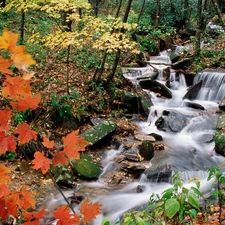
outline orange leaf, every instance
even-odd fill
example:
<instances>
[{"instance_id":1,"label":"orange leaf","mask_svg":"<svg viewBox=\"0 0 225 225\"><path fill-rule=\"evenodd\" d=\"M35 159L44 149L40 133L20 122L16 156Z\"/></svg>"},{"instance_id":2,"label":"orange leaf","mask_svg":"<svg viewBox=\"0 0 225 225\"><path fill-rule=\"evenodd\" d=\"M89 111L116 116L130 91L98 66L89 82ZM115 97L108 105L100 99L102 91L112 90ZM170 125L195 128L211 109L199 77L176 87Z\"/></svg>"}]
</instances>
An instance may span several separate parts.
<instances>
[{"instance_id":1,"label":"orange leaf","mask_svg":"<svg viewBox=\"0 0 225 225\"><path fill-rule=\"evenodd\" d=\"M74 131L69 134L64 138L62 138L63 144L64 144L64 148L63 152L67 155L68 158L74 158L79 159L80 156L79 151L85 151L85 148L88 144L89 143L82 138L78 137L78 130L76 131Z\"/></svg>"},{"instance_id":2,"label":"orange leaf","mask_svg":"<svg viewBox=\"0 0 225 225\"><path fill-rule=\"evenodd\" d=\"M25 212L24 217L24 219L28 222L23 223L23 225L39 225L40 223L40 221L39 220L43 218L45 214L45 210L44 207L41 211L37 212Z\"/></svg>"},{"instance_id":3,"label":"orange leaf","mask_svg":"<svg viewBox=\"0 0 225 225\"><path fill-rule=\"evenodd\" d=\"M13 99L17 99L18 97L31 96L31 90L30 81L28 80L24 80L23 78L19 77L11 77L6 75L6 79L3 83L2 95L3 97L7 97L8 95Z\"/></svg>"},{"instance_id":4,"label":"orange leaf","mask_svg":"<svg viewBox=\"0 0 225 225\"><path fill-rule=\"evenodd\" d=\"M15 132L19 134L19 137L18 138L21 144L23 144L27 143L32 139L36 141L37 139L37 133L35 131L31 130L28 124L26 123L21 123L23 124L19 124L15 130Z\"/></svg>"},{"instance_id":5,"label":"orange leaf","mask_svg":"<svg viewBox=\"0 0 225 225\"><path fill-rule=\"evenodd\" d=\"M9 127L8 124L12 116L11 111L10 109L6 109L4 110L0 110L0 131L4 131L7 132L9 131Z\"/></svg>"},{"instance_id":6,"label":"orange leaf","mask_svg":"<svg viewBox=\"0 0 225 225\"><path fill-rule=\"evenodd\" d=\"M5 196L9 195L10 191L7 186L6 184L0 184L0 198L1 198Z\"/></svg>"},{"instance_id":7,"label":"orange leaf","mask_svg":"<svg viewBox=\"0 0 225 225\"><path fill-rule=\"evenodd\" d=\"M12 74L12 71L7 68L10 68L12 64L12 61L8 59L4 59L4 58L0 56L0 72L4 74Z\"/></svg>"},{"instance_id":8,"label":"orange leaf","mask_svg":"<svg viewBox=\"0 0 225 225\"><path fill-rule=\"evenodd\" d=\"M23 112L27 110L29 108L33 110L34 110L38 107L38 103L39 105L41 98L39 93L37 96L33 98L29 96L27 96L24 98L19 98L17 102L10 102L11 106L18 111L22 111Z\"/></svg>"},{"instance_id":9,"label":"orange leaf","mask_svg":"<svg viewBox=\"0 0 225 225\"><path fill-rule=\"evenodd\" d=\"M2 198L0 198L0 218L3 218L1 219L6 220L8 215L7 210L5 206L5 200Z\"/></svg>"},{"instance_id":10,"label":"orange leaf","mask_svg":"<svg viewBox=\"0 0 225 225\"><path fill-rule=\"evenodd\" d=\"M44 134L42 145L43 143L43 146L49 149L53 148L54 146L54 141L50 141Z\"/></svg>"},{"instance_id":11,"label":"orange leaf","mask_svg":"<svg viewBox=\"0 0 225 225\"><path fill-rule=\"evenodd\" d=\"M56 166L59 164L66 165L68 164L68 161L66 157L64 152L60 151L62 152L57 152L57 150L54 154L54 156L52 160L55 167Z\"/></svg>"},{"instance_id":12,"label":"orange leaf","mask_svg":"<svg viewBox=\"0 0 225 225\"><path fill-rule=\"evenodd\" d=\"M0 182L5 183L7 183L11 182L11 179L9 175L8 174L10 173L10 169L0 164Z\"/></svg>"},{"instance_id":13,"label":"orange leaf","mask_svg":"<svg viewBox=\"0 0 225 225\"><path fill-rule=\"evenodd\" d=\"M57 225L70 225L79 224L80 222L80 217L76 214L70 214L70 211L67 206L60 206L62 207L58 207L57 210L52 213L55 219L59 219L58 220L56 224Z\"/></svg>"},{"instance_id":14,"label":"orange leaf","mask_svg":"<svg viewBox=\"0 0 225 225\"><path fill-rule=\"evenodd\" d=\"M6 136L5 133L1 132L0 133L0 154L5 154L7 150L13 152L15 152L16 148L16 142L14 136Z\"/></svg>"},{"instance_id":15,"label":"orange leaf","mask_svg":"<svg viewBox=\"0 0 225 225\"><path fill-rule=\"evenodd\" d=\"M30 208L34 208L35 206L35 201L33 197L32 198L32 193L27 191L28 189L28 187L22 187L20 191L13 192L12 191L8 197L7 195L6 204L8 210L8 214L15 216L15 217L18 216L18 210L26 210Z\"/></svg>"},{"instance_id":16,"label":"orange leaf","mask_svg":"<svg viewBox=\"0 0 225 225\"><path fill-rule=\"evenodd\" d=\"M36 64L36 63L35 59L34 61L31 55L25 52L26 48L24 45L20 45L22 46L15 46L12 50L13 56L12 54L12 59L17 68L22 69L26 71L28 66L32 65Z\"/></svg>"},{"instance_id":17,"label":"orange leaf","mask_svg":"<svg viewBox=\"0 0 225 225\"><path fill-rule=\"evenodd\" d=\"M24 72L22 78L25 80L29 80L33 77L35 73L33 72Z\"/></svg>"},{"instance_id":18,"label":"orange leaf","mask_svg":"<svg viewBox=\"0 0 225 225\"><path fill-rule=\"evenodd\" d=\"M101 213L100 209L101 207L101 203L100 205L97 201L97 203L89 203L88 205L88 199L85 199L81 204L80 211L82 215L83 213L84 217L84 225L87 223L89 223L91 220L97 218L95 217Z\"/></svg>"},{"instance_id":19,"label":"orange leaf","mask_svg":"<svg viewBox=\"0 0 225 225\"><path fill-rule=\"evenodd\" d=\"M9 31L6 29L4 29L3 32L2 36L0 36L0 48L1 48L11 51L15 48L16 44L17 44L18 38L19 35Z\"/></svg>"},{"instance_id":20,"label":"orange leaf","mask_svg":"<svg viewBox=\"0 0 225 225\"><path fill-rule=\"evenodd\" d=\"M32 164L34 165L33 168L37 170L40 169L41 169L42 173L45 174L50 168L51 161L47 158L45 157L43 152L35 152L34 156L34 160L32 160Z\"/></svg>"}]
</instances>

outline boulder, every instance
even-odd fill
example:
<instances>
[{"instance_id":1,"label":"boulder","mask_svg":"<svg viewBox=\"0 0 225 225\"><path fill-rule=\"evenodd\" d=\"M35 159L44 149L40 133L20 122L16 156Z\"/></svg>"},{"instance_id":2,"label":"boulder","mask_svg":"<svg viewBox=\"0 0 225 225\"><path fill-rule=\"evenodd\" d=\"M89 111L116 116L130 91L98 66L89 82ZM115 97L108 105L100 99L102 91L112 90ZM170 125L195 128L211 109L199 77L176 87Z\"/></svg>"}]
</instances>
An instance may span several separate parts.
<instances>
[{"instance_id":1,"label":"boulder","mask_svg":"<svg viewBox=\"0 0 225 225\"><path fill-rule=\"evenodd\" d=\"M188 69L191 64L191 59L187 58L185 58L181 60L172 64L171 67L172 69L177 70L183 70Z\"/></svg>"},{"instance_id":2,"label":"boulder","mask_svg":"<svg viewBox=\"0 0 225 225\"><path fill-rule=\"evenodd\" d=\"M187 92L184 96L183 99L187 99L192 100L196 99L196 98L198 94L200 89L201 89L202 85L202 80L199 81L199 82L189 88Z\"/></svg>"},{"instance_id":3,"label":"boulder","mask_svg":"<svg viewBox=\"0 0 225 225\"><path fill-rule=\"evenodd\" d=\"M139 153L144 159L145 160L151 160L154 156L154 146L151 141L147 140L144 140L140 146L139 149Z\"/></svg>"},{"instance_id":4,"label":"boulder","mask_svg":"<svg viewBox=\"0 0 225 225\"><path fill-rule=\"evenodd\" d=\"M111 121L103 121L101 122L89 129L85 132L80 135L80 137L84 138L85 140L89 142L89 146L92 146L98 142L104 142L109 140L109 136L114 132L117 127L117 124Z\"/></svg>"},{"instance_id":5,"label":"boulder","mask_svg":"<svg viewBox=\"0 0 225 225\"><path fill-rule=\"evenodd\" d=\"M205 110L205 108L201 105L197 103L193 102L188 102L186 101L184 102L185 106L196 109Z\"/></svg>"},{"instance_id":6,"label":"boulder","mask_svg":"<svg viewBox=\"0 0 225 225\"><path fill-rule=\"evenodd\" d=\"M177 52L170 52L169 55L171 62L173 63L177 62L180 58L180 54Z\"/></svg>"},{"instance_id":7,"label":"boulder","mask_svg":"<svg viewBox=\"0 0 225 225\"><path fill-rule=\"evenodd\" d=\"M162 96L168 98L172 98L172 93L169 88L166 87L166 86L155 80L147 79L143 80L141 80L140 79L139 84L143 89L147 89L154 92L158 93Z\"/></svg>"},{"instance_id":8,"label":"boulder","mask_svg":"<svg viewBox=\"0 0 225 225\"><path fill-rule=\"evenodd\" d=\"M225 143L225 133L221 132L222 131L217 131L214 137L215 145L215 149L216 153L220 154L221 155L225 156L225 147L224 149Z\"/></svg>"}]
</instances>

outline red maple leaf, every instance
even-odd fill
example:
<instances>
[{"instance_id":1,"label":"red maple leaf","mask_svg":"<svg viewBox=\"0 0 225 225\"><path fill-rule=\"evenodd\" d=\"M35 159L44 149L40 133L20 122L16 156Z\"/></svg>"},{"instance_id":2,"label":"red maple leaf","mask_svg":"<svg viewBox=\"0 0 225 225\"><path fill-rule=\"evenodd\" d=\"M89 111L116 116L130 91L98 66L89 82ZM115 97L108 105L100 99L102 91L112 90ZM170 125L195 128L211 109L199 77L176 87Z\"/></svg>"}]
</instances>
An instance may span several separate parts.
<instances>
[{"instance_id":1,"label":"red maple leaf","mask_svg":"<svg viewBox=\"0 0 225 225\"><path fill-rule=\"evenodd\" d=\"M55 167L56 166L59 164L66 165L68 164L68 160L65 155L65 153L61 151L62 152L57 152L57 150L54 154L54 158L53 156L52 161Z\"/></svg>"},{"instance_id":2,"label":"red maple leaf","mask_svg":"<svg viewBox=\"0 0 225 225\"><path fill-rule=\"evenodd\" d=\"M51 160L45 157L43 152L35 152L34 156L34 160L32 160L32 164L34 165L33 168L37 170L40 169L41 169L42 173L45 174L50 168Z\"/></svg>"},{"instance_id":3,"label":"red maple leaf","mask_svg":"<svg viewBox=\"0 0 225 225\"><path fill-rule=\"evenodd\" d=\"M4 110L0 110L0 131L4 131L7 132L9 131L9 127L8 124L12 116L11 111L10 109L6 109Z\"/></svg>"},{"instance_id":4,"label":"red maple leaf","mask_svg":"<svg viewBox=\"0 0 225 225\"><path fill-rule=\"evenodd\" d=\"M86 225L87 222L88 224L91 220L97 218L95 217L101 213L100 207L101 209L101 204L97 203L99 202L93 203L89 203L88 205L88 199L86 199L81 203L80 210L81 214L83 214L84 218L84 225Z\"/></svg>"},{"instance_id":5,"label":"red maple leaf","mask_svg":"<svg viewBox=\"0 0 225 225\"><path fill-rule=\"evenodd\" d=\"M10 68L12 65L12 61L9 59L4 59L4 58L0 56L0 72L3 74L12 74L12 71L9 69L7 68Z\"/></svg>"},{"instance_id":6,"label":"red maple leaf","mask_svg":"<svg viewBox=\"0 0 225 225\"><path fill-rule=\"evenodd\" d=\"M6 220L8 215L7 210L5 206L5 202L4 198L0 198L0 218L3 218L1 219Z\"/></svg>"},{"instance_id":7,"label":"red maple leaf","mask_svg":"<svg viewBox=\"0 0 225 225\"><path fill-rule=\"evenodd\" d=\"M26 96L23 98L19 98L18 101L14 102L10 102L11 106L18 111L22 111L23 112L27 110L29 108L33 110L34 110L38 107L38 103L39 105L41 98L39 93L37 96L33 98L30 96Z\"/></svg>"},{"instance_id":8,"label":"red maple leaf","mask_svg":"<svg viewBox=\"0 0 225 225\"><path fill-rule=\"evenodd\" d=\"M43 146L49 149L52 149L54 146L54 141L50 141L46 136L45 134L43 137L43 143L42 141Z\"/></svg>"},{"instance_id":9,"label":"red maple leaf","mask_svg":"<svg viewBox=\"0 0 225 225\"><path fill-rule=\"evenodd\" d=\"M35 206L35 201L33 197L32 198L32 193L28 191L29 188L25 186L23 187L22 187L20 191L11 192L7 197L6 200L6 206L8 210L8 214L15 216L18 216L18 210L25 210L36 207Z\"/></svg>"},{"instance_id":10,"label":"red maple leaf","mask_svg":"<svg viewBox=\"0 0 225 225\"><path fill-rule=\"evenodd\" d=\"M40 223L40 221L39 220L43 218L45 214L45 210L44 208L38 212L25 212L24 215L24 220L28 221L27 222L23 223L23 225L39 225Z\"/></svg>"},{"instance_id":11,"label":"red maple leaf","mask_svg":"<svg viewBox=\"0 0 225 225\"><path fill-rule=\"evenodd\" d=\"M10 191L7 186L6 184L0 184L0 198L1 198L5 196L9 195Z\"/></svg>"},{"instance_id":12,"label":"red maple leaf","mask_svg":"<svg viewBox=\"0 0 225 225\"><path fill-rule=\"evenodd\" d=\"M7 150L13 152L15 152L16 148L16 144L15 137L13 136L6 136L6 134L4 132L0 132L0 154L5 154Z\"/></svg>"},{"instance_id":13,"label":"red maple leaf","mask_svg":"<svg viewBox=\"0 0 225 225\"><path fill-rule=\"evenodd\" d=\"M19 134L19 137L18 138L21 144L23 144L27 143L32 139L36 141L37 139L37 133L35 131L31 130L28 124L26 123L21 123L23 124L19 124L15 130L15 132Z\"/></svg>"},{"instance_id":14,"label":"red maple leaf","mask_svg":"<svg viewBox=\"0 0 225 225\"><path fill-rule=\"evenodd\" d=\"M7 174L9 174L11 170L3 165L1 163L0 165L0 182L4 183L8 183L11 182L11 179L9 175Z\"/></svg>"},{"instance_id":15,"label":"red maple leaf","mask_svg":"<svg viewBox=\"0 0 225 225\"><path fill-rule=\"evenodd\" d=\"M65 153L67 157L71 159L74 158L79 159L80 156L79 151L85 151L85 148L88 144L88 142L78 136L78 130L70 133L64 138L62 138L63 144L64 144L64 148L63 152Z\"/></svg>"},{"instance_id":16,"label":"red maple leaf","mask_svg":"<svg viewBox=\"0 0 225 225\"><path fill-rule=\"evenodd\" d=\"M80 222L80 217L76 214L70 214L70 211L67 206L60 206L62 207L58 207L57 210L52 213L55 219L59 219L58 220L56 224L57 225L70 225L79 224Z\"/></svg>"},{"instance_id":17,"label":"red maple leaf","mask_svg":"<svg viewBox=\"0 0 225 225\"><path fill-rule=\"evenodd\" d=\"M24 80L23 78L16 76L18 77L11 77L6 75L6 79L3 83L2 96L5 97L9 96L13 99L16 99L27 96L31 96L31 90L30 81L28 80Z\"/></svg>"}]
</instances>

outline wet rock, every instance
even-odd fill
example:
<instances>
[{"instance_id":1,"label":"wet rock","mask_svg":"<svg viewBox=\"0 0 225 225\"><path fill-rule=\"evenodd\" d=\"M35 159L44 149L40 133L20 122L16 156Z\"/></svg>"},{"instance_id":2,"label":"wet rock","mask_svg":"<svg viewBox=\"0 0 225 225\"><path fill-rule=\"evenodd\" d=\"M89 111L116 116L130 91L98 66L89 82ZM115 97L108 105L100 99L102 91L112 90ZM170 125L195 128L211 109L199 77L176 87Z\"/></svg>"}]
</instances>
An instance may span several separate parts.
<instances>
[{"instance_id":1,"label":"wet rock","mask_svg":"<svg viewBox=\"0 0 225 225\"><path fill-rule=\"evenodd\" d=\"M165 150L165 148L164 144L160 143L159 144L155 144L154 147L154 151L158 151Z\"/></svg>"},{"instance_id":2,"label":"wet rock","mask_svg":"<svg viewBox=\"0 0 225 225\"><path fill-rule=\"evenodd\" d=\"M201 105L197 103L191 102L184 102L186 106L192 108L196 109L205 110L205 108Z\"/></svg>"},{"instance_id":3,"label":"wet rock","mask_svg":"<svg viewBox=\"0 0 225 225\"><path fill-rule=\"evenodd\" d=\"M157 93L164 97L168 98L172 98L172 93L166 86L155 80L147 79L145 80L143 80L139 81L139 85L144 89L146 89Z\"/></svg>"},{"instance_id":4,"label":"wet rock","mask_svg":"<svg viewBox=\"0 0 225 225\"><path fill-rule=\"evenodd\" d=\"M171 67L172 69L177 70L181 70L179 69L185 70L183 69L188 69L191 63L191 59L187 58L185 58L181 60L172 64Z\"/></svg>"},{"instance_id":5,"label":"wet rock","mask_svg":"<svg viewBox=\"0 0 225 225\"><path fill-rule=\"evenodd\" d=\"M220 130L225 127L225 114L223 114L219 116L217 122L216 129L219 130Z\"/></svg>"},{"instance_id":6,"label":"wet rock","mask_svg":"<svg viewBox=\"0 0 225 225\"><path fill-rule=\"evenodd\" d=\"M143 160L142 156L139 154L139 152L138 148L132 147L134 148L129 149L129 150L124 152L124 155L126 159L133 161L139 162Z\"/></svg>"},{"instance_id":7,"label":"wet rock","mask_svg":"<svg viewBox=\"0 0 225 225\"><path fill-rule=\"evenodd\" d=\"M183 99L187 99L192 100L196 99L196 98L198 94L200 89L201 89L202 85L202 80L199 81L199 82L189 88L187 92L184 96Z\"/></svg>"},{"instance_id":8,"label":"wet rock","mask_svg":"<svg viewBox=\"0 0 225 225\"><path fill-rule=\"evenodd\" d=\"M154 133L153 133L148 134L156 139L154 140L161 141L163 140L163 138L161 135Z\"/></svg>"},{"instance_id":9,"label":"wet rock","mask_svg":"<svg viewBox=\"0 0 225 225\"><path fill-rule=\"evenodd\" d=\"M98 142L100 142L104 143L109 140L109 136L116 130L117 126L117 124L111 121L105 121L101 122L80 135L80 137L82 137L87 141L89 142L89 146L92 146Z\"/></svg>"},{"instance_id":10,"label":"wet rock","mask_svg":"<svg viewBox=\"0 0 225 225\"><path fill-rule=\"evenodd\" d=\"M179 53L175 52L170 52L169 55L171 62L173 63L177 62L180 58L180 57Z\"/></svg>"},{"instance_id":11,"label":"wet rock","mask_svg":"<svg viewBox=\"0 0 225 225\"><path fill-rule=\"evenodd\" d=\"M166 131L179 132L187 125L188 121L188 119L182 114L178 112L172 111L164 111L162 116L157 119L155 123L156 127L160 130Z\"/></svg>"},{"instance_id":12,"label":"wet rock","mask_svg":"<svg viewBox=\"0 0 225 225\"><path fill-rule=\"evenodd\" d=\"M150 135L144 135L138 134L140 135L135 135L135 139L139 140L140 141L146 141L144 140L148 141L155 142L156 139L152 136Z\"/></svg>"},{"instance_id":13,"label":"wet rock","mask_svg":"<svg viewBox=\"0 0 225 225\"><path fill-rule=\"evenodd\" d=\"M151 141L147 140L144 140L139 148L139 153L144 159L145 160L151 160L154 156L154 147Z\"/></svg>"},{"instance_id":14,"label":"wet rock","mask_svg":"<svg viewBox=\"0 0 225 225\"><path fill-rule=\"evenodd\" d=\"M224 149L225 143L225 133L220 131L217 131L214 137L215 145L215 149L216 153L220 154L221 155L225 156L225 147Z\"/></svg>"}]
</instances>

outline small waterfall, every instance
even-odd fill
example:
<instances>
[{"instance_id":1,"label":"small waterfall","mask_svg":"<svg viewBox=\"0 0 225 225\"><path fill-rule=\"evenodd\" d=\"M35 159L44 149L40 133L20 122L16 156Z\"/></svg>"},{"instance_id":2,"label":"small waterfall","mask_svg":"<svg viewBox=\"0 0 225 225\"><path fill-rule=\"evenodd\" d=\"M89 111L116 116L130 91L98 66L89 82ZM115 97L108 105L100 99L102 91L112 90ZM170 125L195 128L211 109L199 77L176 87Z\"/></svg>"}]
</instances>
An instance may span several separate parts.
<instances>
[{"instance_id":1,"label":"small waterfall","mask_svg":"<svg viewBox=\"0 0 225 225\"><path fill-rule=\"evenodd\" d=\"M207 71L199 72L197 75L194 79L194 83L196 83L200 81L201 79L203 82L202 87L199 92L197 98L199 100L209 101L213 101L218 102L218 103L222 101L225 95L225 70L217 71L205 70Z\"/></svg>"}]
</instances>

